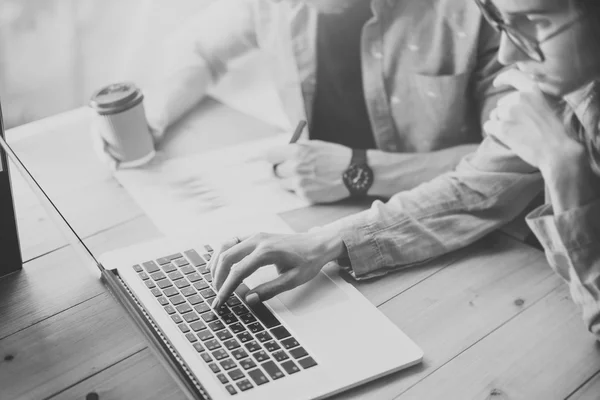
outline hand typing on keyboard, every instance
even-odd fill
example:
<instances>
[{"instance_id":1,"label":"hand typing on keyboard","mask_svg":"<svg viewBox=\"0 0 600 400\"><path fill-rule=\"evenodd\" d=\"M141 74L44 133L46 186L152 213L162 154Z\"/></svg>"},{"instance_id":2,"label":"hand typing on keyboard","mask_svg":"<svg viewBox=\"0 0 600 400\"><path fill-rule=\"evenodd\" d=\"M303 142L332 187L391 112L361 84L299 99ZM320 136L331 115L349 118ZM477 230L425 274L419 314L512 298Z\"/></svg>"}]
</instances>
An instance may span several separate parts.
<instances>
[{"instance_id":1,"label":"hand typing on keyboard","mask_svg":"<svg viewBox=\"0 0 600 400\"><path fill-rule=\"evenodd\" d=\"M243 281L247 277L263 266L274 264L278 273L278 277L271 281L261 284L245 295L245 299L249 304L267 300L285 291L292 289L313 279L327 263L342 256L345 251L345 246L337 234L323 230L319 230L308 233L294 234L273 234L261 233L246 237L231 239L223 243L218 251L212 258L209 264L209 268L214 280L213 284L218 291L212 305L215 309L222 305Z\"/></svg>"}]
</instances>

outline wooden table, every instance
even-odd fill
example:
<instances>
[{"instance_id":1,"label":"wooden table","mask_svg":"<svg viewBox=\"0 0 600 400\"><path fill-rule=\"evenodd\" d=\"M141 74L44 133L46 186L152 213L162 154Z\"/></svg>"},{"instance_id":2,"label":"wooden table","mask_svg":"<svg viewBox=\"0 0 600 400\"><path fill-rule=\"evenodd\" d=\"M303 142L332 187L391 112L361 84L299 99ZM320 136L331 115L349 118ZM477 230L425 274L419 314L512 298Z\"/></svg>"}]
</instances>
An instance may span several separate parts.
<instances>
[{"instance_id":1,"label":"wooden table","mask_svg":"<svg viewBox=\"0 0 600 400\"><path fill-rule=\"evenodd\" d=\"M600 399L600 346L586 330L564 284L551 271L541 253L498 232L470 247L440 258L424 266L399 272L377 280L356 284L358 290L425 350L424 363L342 394L336 398L369 399ZM0 399L77 399L96 392L100 399L180 399L184 397L103 286L80 265L79 259L58 233L19 177L13 173L19 226L25 263L23 270L0 280ZM160 233L108 171L95 159L88 139L90 111L81 109L8 131L9 141L94 252L99 253L134 243L159 237ZM161 149L171 156L184 155L270 134L274 129L207 99L198 110L174 128ZM288 212L281 216L299 232L359 210L365 205L346 203Z\"/></svg>"}]
</instances>

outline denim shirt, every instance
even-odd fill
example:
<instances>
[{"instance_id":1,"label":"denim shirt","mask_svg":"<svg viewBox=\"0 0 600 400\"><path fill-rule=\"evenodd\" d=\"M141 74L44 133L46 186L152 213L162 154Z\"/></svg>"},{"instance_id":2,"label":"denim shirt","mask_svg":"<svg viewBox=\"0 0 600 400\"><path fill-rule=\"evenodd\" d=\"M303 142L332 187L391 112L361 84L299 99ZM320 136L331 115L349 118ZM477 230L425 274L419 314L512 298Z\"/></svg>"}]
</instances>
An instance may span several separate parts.
<instances>
[{"instance_id":1,"label":"denim shirt","mask_svg":"<svg viewBox=\"0 0 600 400\"><path fill-rule=\"evenodd\" d=\"M397 194L386 203L375 201L369 210L341 219L322 228L339 232L348 252L348 260L340 260L340 264L356 279L365 279L386 274L391 271L412 266L471 244L488 233L501 227L523 212L534 197L541 193L544 187L541 174L492 137L487 137L473 154L465 157L454 171L408 191ZM550 266L569 286L573 300L582 309L584 324L600 340L600 198L590 204L555 215L548 203L527 214L526 221L544 248Z\"/></svg>"},{"instance_id":2,"label":"denim shirt","mask_svg":"<svg viewBox=\"0 0 600 400\"><path fill-rule=\"evenodd\" d=\"M459 145L481 142L481 127L502 92L492 86L493 79L502 68L496 60L499 36L483 20L474 2L467 0L424 0L414 1L392 0L372 0L373 16L362 29L361 56L365 97L369 116L378 149L389 152L429 152ZM275 2L268 0L219 0L188 22L172 40L171 76L187 70L190 82L179 86L188 88L194 85L194 77L209 76L213 83L226 73L229 62L253 49L259 49L267 57L271 75L274 80L284 109L290 121L310 119L316 84L316 56L317 10L303 3Z\"/></svg>"}]
</instances>

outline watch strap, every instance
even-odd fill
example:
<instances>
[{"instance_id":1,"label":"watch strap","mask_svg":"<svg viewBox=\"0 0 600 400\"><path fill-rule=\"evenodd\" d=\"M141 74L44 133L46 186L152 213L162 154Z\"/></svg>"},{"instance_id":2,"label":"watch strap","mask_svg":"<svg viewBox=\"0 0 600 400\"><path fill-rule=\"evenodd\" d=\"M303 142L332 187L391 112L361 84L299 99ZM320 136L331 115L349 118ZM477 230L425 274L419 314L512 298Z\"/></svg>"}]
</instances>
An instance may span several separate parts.
<instances>
[{"instance_id":1,"label":"watch strap","mask_svg":"<svg viewBox=\"0 0 600 400\"><path fill-rule=\"evenodd\" d=\"M350 163L350 165L366 165L367 163L367 150L363 149L352 149L352 155Z\"/></svg>"}]
</instances>

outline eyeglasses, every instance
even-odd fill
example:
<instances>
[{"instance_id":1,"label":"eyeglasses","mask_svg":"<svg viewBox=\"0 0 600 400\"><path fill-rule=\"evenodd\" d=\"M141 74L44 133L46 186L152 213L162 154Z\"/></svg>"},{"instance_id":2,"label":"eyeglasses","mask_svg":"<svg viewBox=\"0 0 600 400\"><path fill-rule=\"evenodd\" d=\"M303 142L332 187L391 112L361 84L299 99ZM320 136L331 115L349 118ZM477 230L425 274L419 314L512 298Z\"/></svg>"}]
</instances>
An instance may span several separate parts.
<instances>
[{"instance_id":1,"label":"eyeglasses","mask_svg":"<svg viewBox=\"0 0 600 400\"><path fill-rule=\"evenodd\" d=\"M562 26L554 32L541 39L535 39L521 32L503 20L501 13L490 0L475 0L482 14L489 24L498 31L505 34L513 44L532 60L539 62L545 62L545 57L540 47L541 44L562 33L576 23L580 18L576 18L572 21Z\"/></svg>"}]
</instances>

